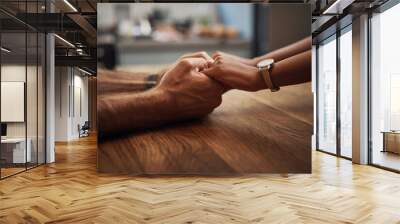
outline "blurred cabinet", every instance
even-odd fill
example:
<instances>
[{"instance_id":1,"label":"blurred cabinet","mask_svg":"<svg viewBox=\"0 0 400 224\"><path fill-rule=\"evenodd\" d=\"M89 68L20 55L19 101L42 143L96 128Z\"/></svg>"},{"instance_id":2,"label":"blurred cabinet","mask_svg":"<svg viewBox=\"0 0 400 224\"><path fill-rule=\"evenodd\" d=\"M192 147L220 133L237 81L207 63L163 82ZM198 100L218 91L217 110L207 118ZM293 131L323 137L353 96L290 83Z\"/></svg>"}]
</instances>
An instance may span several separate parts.
<instances>
[{"instance_id":1,"label":"blurred cabinet","mask_svg":"<svg viewBox=\"0 0 400 224\"><path fill-rule=\"evenodd\" d=\"M1 155L1 159L5 165L6 166L11 166L17 164L21 164L25 165L26 162L31 162L32 160L32 155L31 148L32 142L28 137L27 141L26 150L25 149L25 138L10 138L8 139L2 139L1 141L2 151Z\"/></svg>"},{"instance_id":2,"label":"blurred cabinet","mask_svg":"<svg viewBox=\"0 0 400 224\"><path fill-rule=\"evenodd\" d=\"M211 39L197 39L195 40L187 40L180 42L171 42L165 43L148 40L135 41L133 40L123 40L118 42L117 47L118 54L117 62L119 66L132 65L143 65L166 64L170 64L174 62L183 55L192 52L205 51L211 54L216 51L222 51L244 57L251 57L251 44L250 40L240 39L229 40Z\"/></svg>"}]
</instances>

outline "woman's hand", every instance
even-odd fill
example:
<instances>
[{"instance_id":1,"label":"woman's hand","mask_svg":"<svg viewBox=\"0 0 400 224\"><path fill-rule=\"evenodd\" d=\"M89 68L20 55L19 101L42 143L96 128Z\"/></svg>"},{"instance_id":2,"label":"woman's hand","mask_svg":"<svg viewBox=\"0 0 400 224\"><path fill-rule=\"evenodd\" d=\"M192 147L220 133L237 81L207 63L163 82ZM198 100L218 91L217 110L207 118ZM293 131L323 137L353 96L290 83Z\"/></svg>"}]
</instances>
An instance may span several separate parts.
<instances>
[{"instance_id":1,"label":"woman's hand","mask_svg":"<svg viewBox=\"0 0 400 224\"><path fill-rule=\"evenodd\" d=\"M259 73L258 68L242 63L241 63L234 59L227 57L216 57L213 65L206 69L201 72L214 79L231 89L238 89L248 91L257 91L266 88L266 85Z\"/></svg>"},{"instance_id":2,"label":"woman's hand","mask_svg":"<svg viewBox=\"0 0 400 224\"><path fill-rule=\"evenodd\" d=\"M189 53L185 54L178 59L178 61L186 58L202 58L207 61L207 66L209 66L213 64L215 60L204 51L200 51L200 52Z\"/></svg>"},{"instance_id":3,"label":"woman's hand","mask_svg":"<svg viewBox=\"0 0 400 224\"><path fill-rule=\"evenodd\" d=\"M242 63L248 65L252 66L256 66L257 62L255 59L250 59L241 57L231 54L219 51L216 51L212 56L213 59L216 60L224 59L230 61L234 61Z\"/></svg>"}]
</instances>

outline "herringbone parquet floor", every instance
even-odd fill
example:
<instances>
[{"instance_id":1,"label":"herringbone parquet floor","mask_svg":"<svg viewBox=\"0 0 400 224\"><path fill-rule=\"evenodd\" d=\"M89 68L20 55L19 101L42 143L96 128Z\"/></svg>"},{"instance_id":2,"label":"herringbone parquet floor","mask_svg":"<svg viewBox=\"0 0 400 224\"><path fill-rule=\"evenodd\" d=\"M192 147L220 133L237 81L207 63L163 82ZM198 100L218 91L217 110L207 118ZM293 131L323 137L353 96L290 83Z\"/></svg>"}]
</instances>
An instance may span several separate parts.
<instances>
[{"instance_id":1,"label":"herringbone parquet floor","mask_svg":"<svg viewBox=\"0 0 400 224\"><path fill-rule=\"evenodd\" d=\"M351 162L318 152L313 152L313 175L270 175L230 177L138 177L105 175L96 173L96 156L95 141L93 137L77 142L57 145L57 163L40 167L10 178L0 181L0 223L172 223L373 223L400 223L400 175L367 166L352 165Z\"/></svg>"}]
</instances>

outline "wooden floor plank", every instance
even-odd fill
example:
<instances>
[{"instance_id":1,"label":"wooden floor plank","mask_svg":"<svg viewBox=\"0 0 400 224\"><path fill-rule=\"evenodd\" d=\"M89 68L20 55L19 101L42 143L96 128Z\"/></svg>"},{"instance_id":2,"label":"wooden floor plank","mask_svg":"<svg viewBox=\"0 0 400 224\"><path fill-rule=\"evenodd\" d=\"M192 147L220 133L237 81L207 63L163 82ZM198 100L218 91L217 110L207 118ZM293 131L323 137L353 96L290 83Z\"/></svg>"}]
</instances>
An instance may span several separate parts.
<instances>
[{"instance_id":1,"label":"wooden floor plank","mask_svg":"<svg viewBox=\"0 0 400 224\"><path fill-rule=\"evenodd\" d=\"M193 176L181 177L171 176L149 177L136 177L125 175L100 174L96 170L96 138L91 137L67 144L57 144L56 149L57 163L46 165L0 181L0 223L175 223L328 223L400 223L400 179L400 175L368 166L356 165L347 160L340 159L320 152L313 152L313 174L244 175L232 177L199 177Z\"/></svg>"}]
</instances>

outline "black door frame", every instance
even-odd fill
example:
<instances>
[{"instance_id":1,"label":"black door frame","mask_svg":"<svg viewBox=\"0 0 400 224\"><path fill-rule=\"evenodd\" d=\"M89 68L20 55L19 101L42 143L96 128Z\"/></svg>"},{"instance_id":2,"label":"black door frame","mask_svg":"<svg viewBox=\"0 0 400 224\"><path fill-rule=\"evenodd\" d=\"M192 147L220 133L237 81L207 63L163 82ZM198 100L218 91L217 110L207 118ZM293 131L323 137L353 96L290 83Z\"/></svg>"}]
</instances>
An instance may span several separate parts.
<instances>
[{"instance_id":1,"label":"black door frame","mask_svg":"<svg viewBox=\"0 0 400 224\"><path fill-rule=\"evenodd\" d=\"M16 21L21 23L24 27L24 32L20 32L25 34L25 95L24 105L25 133L25 168L22 170L6 176L2 176L2 170L0 166L0 180L2 180L34 168L38 167L47 163L47 116L46 112L47 104L46 100L47 92L47 37L46 39L47 33L41 31L31 26L16 18L13 18L12 14L7 13L5 10L0 8L2 12L4 12ZM27 158L27 117L27 83L28 49L28 33L32 33L36 33L36 58L36 95L37 99L36 118L36 132L37 148L36 163L28 167ZM39 112L38 114L39 108L38 106L39 102L39 86L38 77L39 73L38 69L39 63L39 34L44 34L43 36L42 43L44 48L42 58L44 60L44 64L42 70L42 81L44 84L44 97L43 102L44 114L43 118L44 128L44 134L43 138L44 144L42 149L44 153L43 158L44 159L43 163L39 163L39 136ZM1 75L2 59L0 53L0 82L1 80ZM39 2L40 1L36 0L36 7L37 13L39 8ZM3 31L0 31L0 46L1 44L1 38ZM25 11L27 11L27 3L25 5ZM1 143L0 145L0 156L1 154ZM25 3L29 1L25 0ZM46 9L47 12L47 6ZM0 107L1 110L1 104Z\"/></svg>"},{"instance_id":2,"label":"black door frame","mask_svg":"<svg viewBox=\"0 0 400 224\"><path fill-rule=\"evenodd\" d=\"M323 39L319 40L316 44L316 49L315 53L316 59L315 58L316 66L315 70L316 74L316 134L316 150L325 153L342 158L349 160L352 160L352 158L345 156L341 155L341 126L340 107L341 99L340 95L341 91L340 88L341 74L340 59L341 61L340 54L340 37L344 34L351 31L351 27L352 23L350 22L351 18L344 18L348 21L340 26L335 24L336 28L335 32L328 36ZM336 41L336 62L335 60L336 66L336 153L329 152L319 147L319 104L320 100L319 93L319 62L318 64L319 56L318 50L321 44L325 42L329 42L331 41Z\"/></svg>"}]
</instances>

